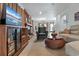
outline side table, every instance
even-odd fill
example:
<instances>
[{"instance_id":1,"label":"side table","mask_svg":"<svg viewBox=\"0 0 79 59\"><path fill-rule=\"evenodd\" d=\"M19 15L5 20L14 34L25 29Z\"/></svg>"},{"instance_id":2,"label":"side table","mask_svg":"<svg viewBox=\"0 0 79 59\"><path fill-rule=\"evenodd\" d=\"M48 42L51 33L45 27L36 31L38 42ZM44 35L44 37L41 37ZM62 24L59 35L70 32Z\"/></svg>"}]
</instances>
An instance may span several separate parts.
<instances>
[{"instance_id":1,"label":"side table","mask_svg":"<svg viewBox=\"0 0 79 59\"><path fill-rule=\"evenodd\" d=\"M47 38L46 37L45 42L46 47L51 48L56 48L56 49L64 47L65 43L64 39L62 38L56 38L54 41L53 38Z\"/></svg>"}]
</instances>

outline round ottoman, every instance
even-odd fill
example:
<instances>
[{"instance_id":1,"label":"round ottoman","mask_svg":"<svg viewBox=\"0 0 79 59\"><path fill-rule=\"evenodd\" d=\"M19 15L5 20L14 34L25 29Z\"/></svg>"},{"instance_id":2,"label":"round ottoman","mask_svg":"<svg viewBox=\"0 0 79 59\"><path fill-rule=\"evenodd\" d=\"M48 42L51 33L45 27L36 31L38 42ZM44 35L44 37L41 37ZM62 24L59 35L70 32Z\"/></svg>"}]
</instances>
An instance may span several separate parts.
<instances>
[{"instance_id":1,"label":"round ottoman","mask_svg":"<svg viewBox=\"0 0 79 59\"><path fill-rule=\"evenodd\" d=\"M46 37L45 42L46 47L51 48L57 48L55 49L60 48L64 47L65 43L64 39L62 38L56 38L54 41L53 38L47 38Z\"/></svg>"}]
</instances>

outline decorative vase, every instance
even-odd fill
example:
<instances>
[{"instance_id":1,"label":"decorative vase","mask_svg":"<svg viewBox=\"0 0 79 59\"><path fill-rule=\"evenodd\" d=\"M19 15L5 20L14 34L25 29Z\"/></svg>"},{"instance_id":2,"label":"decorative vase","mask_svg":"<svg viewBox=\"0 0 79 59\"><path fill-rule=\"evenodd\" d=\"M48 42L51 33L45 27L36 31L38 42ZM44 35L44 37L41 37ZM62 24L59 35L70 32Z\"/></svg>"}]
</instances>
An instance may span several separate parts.
<instances>
[{"instance_id":1,"label":"decorative vase","mask_svg":"<svg viewBox=\"0 0 79 59\"><path fill-rule=\"evenodd\" d=\"M52 39L55 40L57 35L57 33L52 33L54 34L50 34L52 35Z\"/></svg>"}]
</instances>

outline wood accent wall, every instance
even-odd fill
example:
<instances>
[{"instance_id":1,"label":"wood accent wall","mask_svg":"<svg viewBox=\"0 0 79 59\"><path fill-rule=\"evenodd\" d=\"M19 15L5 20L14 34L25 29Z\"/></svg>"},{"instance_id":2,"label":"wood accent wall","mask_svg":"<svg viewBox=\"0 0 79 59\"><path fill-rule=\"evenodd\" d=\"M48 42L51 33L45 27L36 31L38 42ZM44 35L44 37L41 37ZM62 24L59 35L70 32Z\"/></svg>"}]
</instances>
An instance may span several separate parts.
<instances>
[{"instance_id":1,"label":"wood accent wall","mask_svg":"<svg viewBox=\"0 0 79 59\"><path fill-rule=\"evenodd\" d=\"M13 8L16 12L17 10L18 5L15 3L13 3Z\"/></svg>"},{"instance_id":2,"label":"wood accent wall","mask_svg":"<svg viewBox=\"0 0 79 59\"><path fill-rule=\"evenodd\" d=\"M22 38L21 36L22 40L22 48L27 41L28 43L29 38L28 40L28 34L25 24L26 26L26 20L27 16L26 15L26 11L24 10L22 10L22 34L21 32Z\"/></svg>"},{"instance_id":3,"label":"wood accent wall","mask_svg":"<svg viewBox=\"0 0 79 59\"><path fill-rule=\"evenodd\" d=\"M18 4L14 3L5 3L16 11L16 12L21 14L22 18L21 21L22 19L22 45L23 43L22 47L23 46L27 45L29 38L28 40L28 35L26 27L25 28L26 22L27 14L25 10L21 8ZM0 56L7 56L7 26L5 25L0 25ZM0 10L2 10L3 6L1 5L4 5L0 3ZM24 43L25 43L25 44L24 45ZM22 49L22 48L21 47L21 49ZM19 52L20 52L20 51L19 50ZM16 55L16 54L15 53L15 55Z\"/></svg>"},{"instance_id":4,"label":"wood accent wall","mask_svg":"<svg viewBox=\"0 0 79 59\"><path fill-rule=\"evenodd\" d=\"M1 3L0 3L0 10L1 12L3 8L3 4Z\"/></svg>"},{"instance_id":5,"label":"wood accent wall","mask_svg":"<svg viewBox=\"0 0 79 59\"><path fill-rule=\"evenodd\" d=\"M6 56L7 54L7 35L6 37L7 33L7 27L6 29L5 25L0 25L0 56Z\"/></svg>"},{"instance_id":6,"label":"wood accent wall","mask_svg":"<svg viewBox=\"0 0 79 59\"><path fill-rule=\"evenodd\" d=\"M21 6L19 6L15 9L17 9L17 12L21 14L21 10L24 10L19 7Z\"/></svg>"},{"instance_id":7,"label":"wood accent wall","mask_svg":"<svg viewBox=\"0 0 79 59\"><path fill-rule=\"evenodd\" d=\"M0 5L0 20L2 15L1 13L3 8L3 4L1 2Z\"/></svg>"},{"instance_id":8,"label":"wood accent wall","mask_svg":"<svg viewBox=\"0 0 79 59\"><path fill-rule=\"evenodd\" d=\"M28 43L28 38L27 34L28 36L26 29L27 28L22 28L21 38L22 40L21 39L22 44L21 42L22 48L27 41Z\"/></svg>"}]
</instances>

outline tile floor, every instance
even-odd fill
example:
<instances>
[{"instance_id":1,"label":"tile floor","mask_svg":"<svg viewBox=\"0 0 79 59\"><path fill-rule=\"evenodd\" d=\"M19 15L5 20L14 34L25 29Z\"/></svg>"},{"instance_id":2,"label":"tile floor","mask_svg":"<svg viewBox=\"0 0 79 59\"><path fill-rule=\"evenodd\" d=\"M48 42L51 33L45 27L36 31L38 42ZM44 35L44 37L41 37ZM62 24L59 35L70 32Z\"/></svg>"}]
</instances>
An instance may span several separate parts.
<instances>
[{"instance_id":1,"label":"tile floor","mask_svg":"<svg viewBox=\"0 0 79 59\"><path fill-rule=\"evenodd\" d=\"M44 40L42 41L43 40L39 41L35 41L35 38L32 38L29 43L28 46L26 46L24 50L23 50L19 56L66 56L64 47L60 49L50 49L46 47L45 48Z\"/></svg>"}]
</instances>

